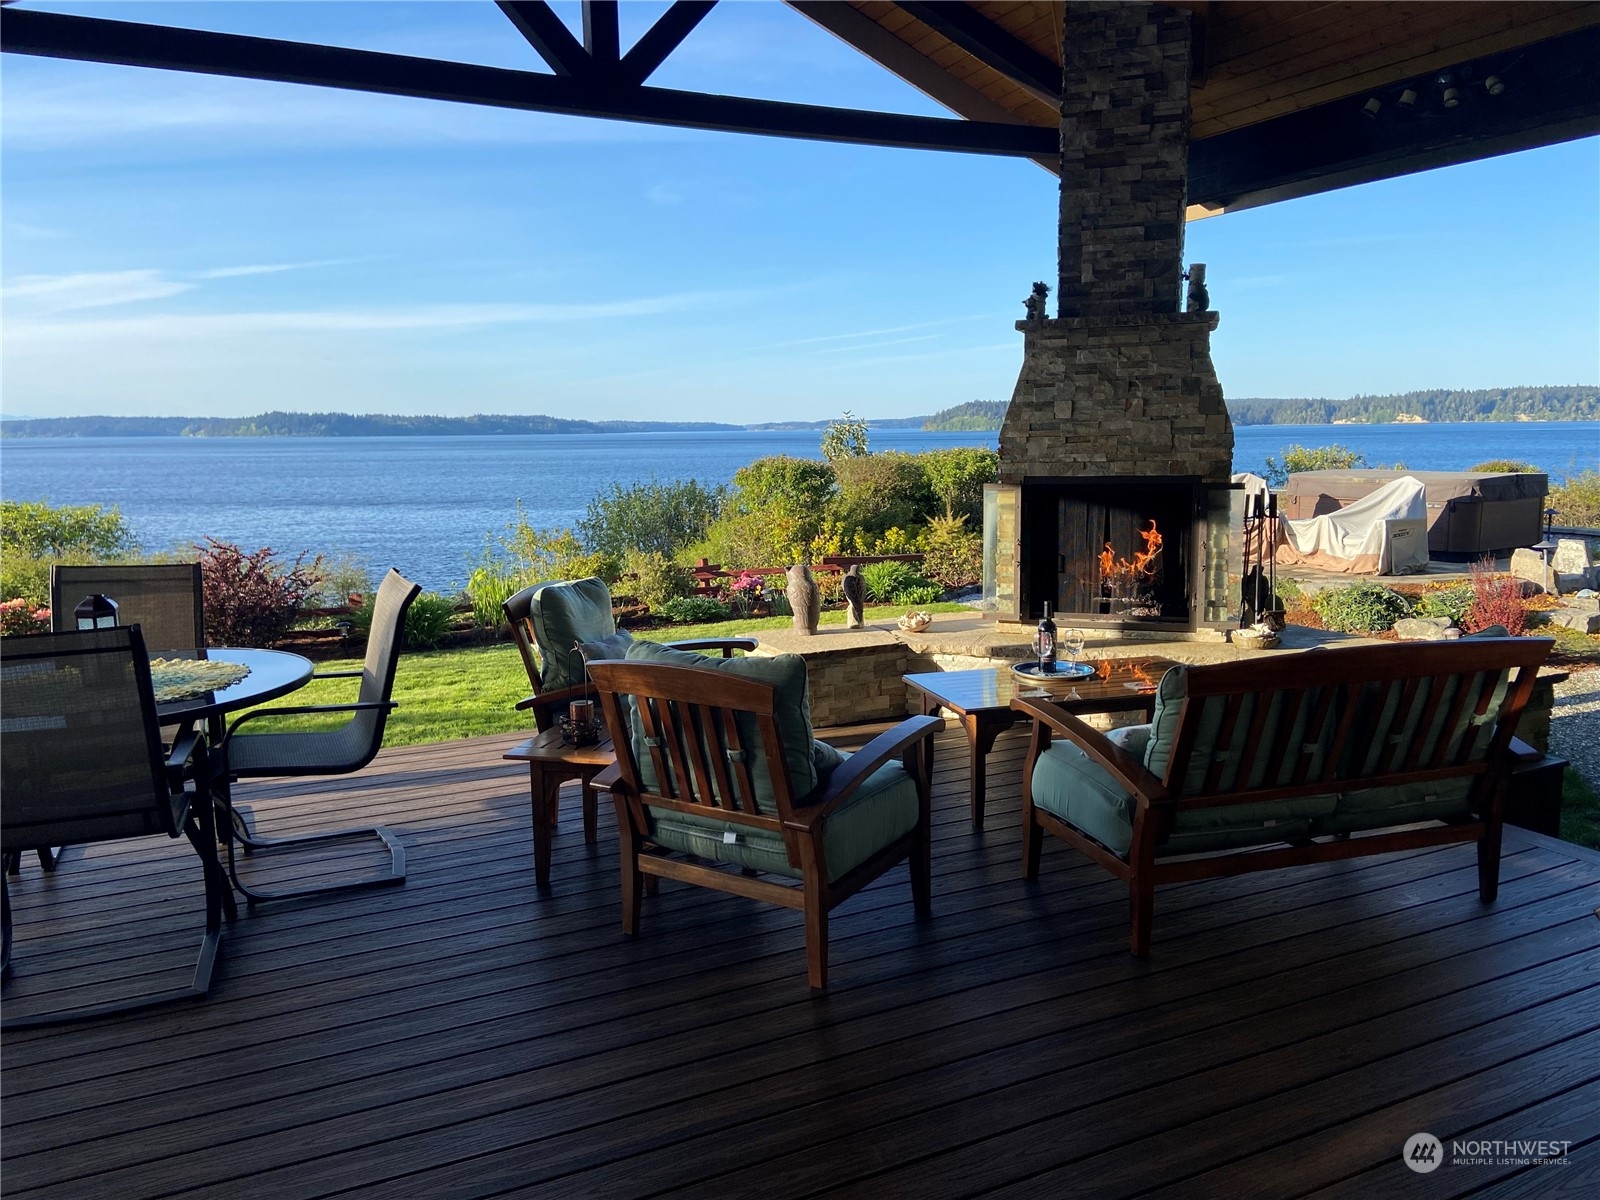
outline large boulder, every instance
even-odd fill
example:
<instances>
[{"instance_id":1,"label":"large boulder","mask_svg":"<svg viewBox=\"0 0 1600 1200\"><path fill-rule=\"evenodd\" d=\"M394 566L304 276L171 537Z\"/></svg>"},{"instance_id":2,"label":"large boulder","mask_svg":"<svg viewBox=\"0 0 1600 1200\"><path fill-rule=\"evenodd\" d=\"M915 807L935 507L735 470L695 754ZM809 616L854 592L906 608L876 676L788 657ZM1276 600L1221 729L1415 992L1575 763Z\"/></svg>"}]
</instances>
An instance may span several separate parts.
<instances>
[{"instance_id":1,"label":"large boulder","mask_svg":"<svg viewBox=\"0 0 1600 1200\"><path fill-rule=\"evenodd\" d=\"M1398 638L1404 641L1420 640L1425 641L1443 640L1460 636L1459 631L1453 628L1449 617L1424 617L1422 618L1404 618L1396 622L1393 628Z\"/></svg>"}]
</instances>

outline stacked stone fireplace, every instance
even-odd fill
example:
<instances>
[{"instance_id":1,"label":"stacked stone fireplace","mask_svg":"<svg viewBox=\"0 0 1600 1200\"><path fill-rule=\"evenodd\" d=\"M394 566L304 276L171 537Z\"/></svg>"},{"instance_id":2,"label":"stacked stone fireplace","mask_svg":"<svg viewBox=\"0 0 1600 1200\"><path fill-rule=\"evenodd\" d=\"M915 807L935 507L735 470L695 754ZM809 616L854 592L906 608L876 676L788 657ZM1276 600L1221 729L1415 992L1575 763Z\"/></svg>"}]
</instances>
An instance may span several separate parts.
<instances>
[{"instance_id":1,"label":"stacked stone fireplace","mask_svg":"<svg viewBox=\"0 0 1600 1200\"><path fill-rule=\"evenodd\" d=\"M1058 317L1033 316L1017 325L1024 335L1023 364L1000 435L1000 480L986 512L990 581L1001 618L1035 621L1047 602L1065 624L1191 631L1220 614L1233 434L1209 351L1217 313L1184 310L1181 296L1189 116L1190 12L1157 5L1083 2L1066 8Z\"/></svg>"}]
</instances>

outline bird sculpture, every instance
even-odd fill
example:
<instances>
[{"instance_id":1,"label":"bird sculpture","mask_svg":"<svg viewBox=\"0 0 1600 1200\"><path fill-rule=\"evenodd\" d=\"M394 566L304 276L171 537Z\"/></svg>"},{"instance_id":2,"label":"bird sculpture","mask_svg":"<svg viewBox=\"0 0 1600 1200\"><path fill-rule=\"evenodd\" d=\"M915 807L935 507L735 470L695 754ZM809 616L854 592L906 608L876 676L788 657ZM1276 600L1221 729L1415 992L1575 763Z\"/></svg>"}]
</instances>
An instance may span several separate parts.
<instances>
[{"instance_id":1,"label":"bird sculpture","mask_svg":"<svg viewBox=\"0 0 1600 1200\"><path fill-rule=\"evenodd\" d=\"M864 623L863 614L865 594L865 582L860 573L860 564L854 564L847 569L842 581L842 591L847 604L847 627L853 629L863 628Z\"/></svg>"},{"instance_id":2,"label":"bird sculpture","mask_svg":"<svg viewBox=\"0 0 1600 1200\"><path fill-rule=\"evenodd\" d=\"M817 632L820 616L820 592L808 565L797 563L788 568L786 593L793 615L793 627L798 634L811 635Z\"/></svg>"}]
</instances>

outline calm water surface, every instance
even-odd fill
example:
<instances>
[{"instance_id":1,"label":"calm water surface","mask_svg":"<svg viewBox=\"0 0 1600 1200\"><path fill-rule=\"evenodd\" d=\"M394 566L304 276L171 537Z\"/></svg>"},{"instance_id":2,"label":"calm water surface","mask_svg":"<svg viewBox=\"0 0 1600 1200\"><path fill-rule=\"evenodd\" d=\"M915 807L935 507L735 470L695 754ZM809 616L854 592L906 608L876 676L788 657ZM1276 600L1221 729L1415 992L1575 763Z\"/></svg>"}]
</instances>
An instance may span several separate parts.
<instances>
[{"instance_id":1,"label":"calm water surface","mask_svg":"<svg viewBox=\"0 0 1600 1200\"><path fill-rule=\"evenodd\" d=\"M149 438L6 440L0 448L0 494L9 499L118 505L147 551L187 545L207 535L253 549L265 545L292 554L301 550L358 556L377 573L393 564L431 590L460 586L489 535L504 530L520 499L534 526L557 527L574 525L594 495L644 480L694 478L707 485L727 483L739 467L768 454L819 457L819 431L492 437L231 439ZM1600 466L1600 422L1360 426L1253 426L1236 428L1235 470L1256 471L1286 446L1342 444L1362 452L1370 464L1440 470L1461 469L1491 457L1531 461L1557 477ZM994 433L930 433L913 430L873 430L871 448L914 451L957 446L994 446Z\"/></svg>"}]
</instances>

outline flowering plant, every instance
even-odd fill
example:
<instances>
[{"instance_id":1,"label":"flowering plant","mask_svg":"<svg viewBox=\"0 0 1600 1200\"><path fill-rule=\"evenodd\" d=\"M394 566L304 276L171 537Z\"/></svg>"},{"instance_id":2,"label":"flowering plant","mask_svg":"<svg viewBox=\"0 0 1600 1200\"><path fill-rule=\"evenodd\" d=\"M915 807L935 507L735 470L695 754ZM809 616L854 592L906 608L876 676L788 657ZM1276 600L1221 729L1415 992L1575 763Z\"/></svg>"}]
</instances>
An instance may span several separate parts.
<instances>
[{"instance_id":1,"label":"flowering plant","mask_svg":"<svg viewBox=\"0 0 1600 1200\"><path fill-rule=\"evenodd\" d=\"M28 600L20 597L0 603L0 636L22 635L49 632L51 627L51 610L47 607L32 607Z\"/></svg>"},{"instance_id":2,"label":"flowering plant","mask_svg":"<svg viewBox=\"0 0 1600 1200\"><path fill-rule=\"evenodd\" d=\"M742 571L726 587L727 597L740 611L743 615L749 615L763 599L766 586L765 576L749 571Z\"/></svg>"}]
</instances>

